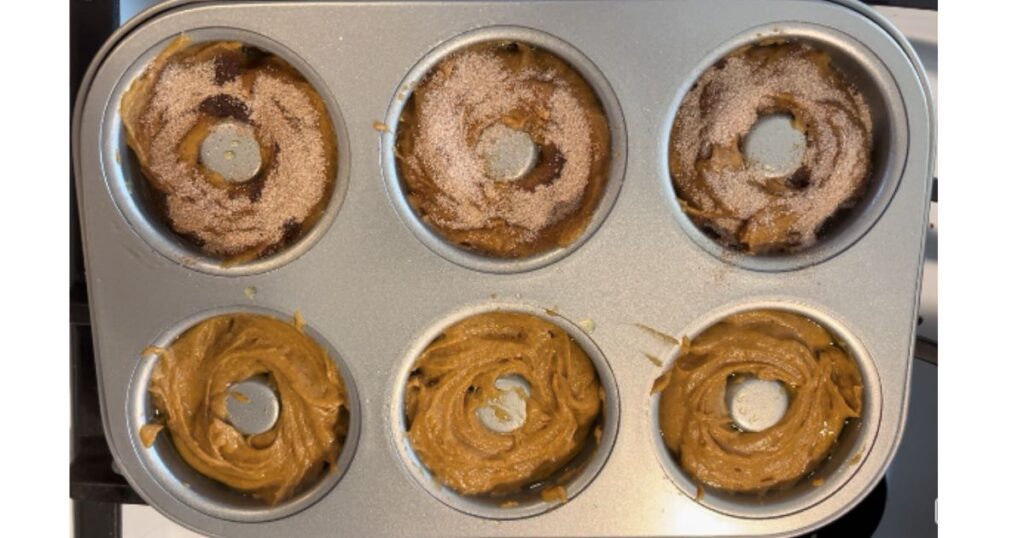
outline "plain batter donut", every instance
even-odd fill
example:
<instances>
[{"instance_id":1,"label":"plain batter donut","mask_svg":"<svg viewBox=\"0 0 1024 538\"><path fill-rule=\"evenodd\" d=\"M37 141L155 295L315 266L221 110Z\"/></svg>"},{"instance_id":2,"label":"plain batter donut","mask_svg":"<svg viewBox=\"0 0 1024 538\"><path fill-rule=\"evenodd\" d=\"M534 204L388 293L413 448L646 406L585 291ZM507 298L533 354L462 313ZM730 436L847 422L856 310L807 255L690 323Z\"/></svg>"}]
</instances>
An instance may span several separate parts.
<instances>
[{"instance_id":1,"label":"plain batter donut","mask_svg":"<svg viewBox=\"0 0 1024 538\"><path fill-rule=\"evenodd\" d=\"M602 409L604 393L590 358L566 332L556 325L532 315L522 313L492 312L470 317L449 327L421 353L406 384L405 409L409 440L418 457L439 481L461 494L506 494L547 479L564 467L584 446L590 436L599 436L599 427L594 424ZM507 433L498 433L489 429L478 419L477 410L500 396L494 381L513 374L519 376L529 384L524 422L519 428Z\"/></svg>"},{"instance_id":2,"label":"plain batter donut","mask_svg":"<svg viewBox=\"0 0 1024 538\"><path fill-rule=\"evenodd\" d=\"M862 377L857 364L829 332L813 321L801 315L775 310L756 310L732 315L706 329L691 342L685 342L680 356L654 386L660 391L659 422L665 445L679 460L684 471L702 484L724 491L754 493L787 488L809 474L830 452L848 420L859 418L862 407ZM789 407L780 422L760 432L744 431L734 425L725 403L726 385L739 375L780 382L789 394Z\"/></svg>"}]
</instances>

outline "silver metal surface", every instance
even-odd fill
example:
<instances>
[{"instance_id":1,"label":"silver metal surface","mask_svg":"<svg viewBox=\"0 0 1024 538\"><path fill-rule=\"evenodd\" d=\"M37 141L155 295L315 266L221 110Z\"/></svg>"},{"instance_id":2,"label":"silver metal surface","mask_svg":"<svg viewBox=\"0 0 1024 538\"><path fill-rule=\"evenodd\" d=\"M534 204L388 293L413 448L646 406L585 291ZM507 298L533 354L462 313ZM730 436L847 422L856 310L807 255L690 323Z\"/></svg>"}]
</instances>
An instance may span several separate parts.
<instances>
[{"instance_id":1,"label":"silver metal surface","mask_svg":"<svg viewBox=\"0 0 1024 538\"><path fill-rule=\"evenodd\" d=\"M477 151L484 157L487 176L496 181L512 181L522 178L532 170L537 162L538 152L528 133L510 128L501 123L496 123L483 131L477 145Z\"/></svg>"},{"instance_id":2,"label":"silver metal surface","mask_svg":"<svg viewBox=\"0 0 1024 538\"><path fill-rule=\"evenodd\" d=\"M90 72L72 129L104 426L114 455L129 481L150 504L175 521L205 534L248 537L325 534L478 536L567 535L793 535L823 525L855 505L882 476L903 431L934 148L933 111L921 68L905 40L867 9L855 4L790 0L596 1L536 2L256 2L202 3L149 11L118 33ZM117 101L127 85L167 42L183 31L199 39L242 38L295 64L323 95L339 135L339 185L320 226L293 248L249 266L224 268L176 243L148 216L117 114ZM610 118L614 160L608 190L589 230L573 246L545 257L513 262L474 257L438 239L408 208L395 178L392 147L400 107L419 78L439 58L468 42L498 37L527 40L561 55L593 85ZM698 230L689 230L672 192L666 164L668 133L679 102L702 69L733 47L774 30L826 45L846 70L860 73L878 113L879 181L862 208L822 246L829 251L798 263L785 259L759 264L715 250ZM203 489L174 462L169 445L143 451L136 433L146 417L144 376L151 358L138 362L138 351L180 331L184 323L240 303L284 313L298 309L344 360L364 416L349 464L317 502L275 507L274 517ZM593 476L568 488L571 500L500 522L443 494L403 446L398 407L412 357L440 328L474 312L500 308L520 308L558 319L593 357L606 389L605 434L583 472ZM650 389L677 349L635 326L638 322L675 335L692 334L727 311L768 305L805 311L852 345L865 374L865 418L850 424L833 458L818 472L825 482L753 505L706 492L700 501L660 442Z\"/></svg>"},{"instance_id":3,"label":"silver metal surface","mask_svg":"<svg viewBox=\"0 0 1024 538\"><path fill-rule=\"evenodd\" d=\"M783 385L776 381L760 379L748 376L743 379L730 382L727 387L725 396L728 410L735 426L743 431L752 432L761 432L777 424L786 414L789 403L788 395Z\"/></svg>"},{"instance_id":4,"label":"silver metal surface","mask_svg":"<svg viewBox=\"0 0 1024 538\"><path fill-rule=\"evenodd\" d=\"M280 407L278 396L267 380L262 377L255 377L233 385L228 390L228 397L225 403L229 421L237 430L246 435L253 435L263 433L270 430L276 423L279 415Z\"/></svg>"},{"instance_id":5,"label":"silver metal surface","mask_svg":"<svg viewBox=\"0 0 1024 538\"><path fill-rule=\"evenodd\" d=\"M762 173L765 177L775 177L789 175L798 169L806 149L806 138L803 132L793 127L792 117L786 114L772 114L760 118L744 138L742 149L748 164Z\"/></svg>"},{"instance_id":6,"label":"silver metal surface","mask_svg":"<svg viewBox=\"0 0 1024 538\"><path fill-rule=\"evenodd\" d=\"M224 121L213 126L200 145L200 157L203 165L229 182L238 183L246 182L256 176L262 165L259 145L251 126L237 121Z\"/></svg>"}]
</instances>

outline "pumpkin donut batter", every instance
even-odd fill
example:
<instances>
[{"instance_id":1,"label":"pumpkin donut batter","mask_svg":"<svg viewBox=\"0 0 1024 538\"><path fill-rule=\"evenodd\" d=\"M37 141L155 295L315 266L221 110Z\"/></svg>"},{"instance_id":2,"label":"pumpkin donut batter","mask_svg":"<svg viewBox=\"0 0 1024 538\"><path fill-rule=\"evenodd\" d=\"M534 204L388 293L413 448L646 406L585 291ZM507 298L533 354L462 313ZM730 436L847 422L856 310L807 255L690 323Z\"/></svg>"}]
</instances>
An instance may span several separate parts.
<instances>
[{"instance_id":1,"label":"pumpkin donut batter","mask_svg":"<svg viewBox=\"0 0 1024 538\"><path fill-rule=\"evenodd\" d=\"M757 493L789 487L810 473L830 452L847 421L860 416L862 407L862 377L856 363L824 328L802 315L774 310L757 310L732 315L706 329L691 342L684 342L682 353L672 366L655 384L655 391L662 390L659 406L659 421L664 442L670 451L680 459L683 470L703 485L730 492ZM739 375L780 382L789 393L789 406L781 421L761 432L744 431L734 424L726 405L726 386Z\"/></svg>"},{"instance_id":2,"label":"pumpkin donut batter","mask_svg":"<svg viewBox=\"0 0 1024 538\"><path fill-rule=\"evenodd\" d=\"M610 132L603 107L587 82L568 64L554 54L521 42L493 41L469 46L442 60L422 79L403 109L397 131L395 153L400 176L408 201L420 217L451 243L494 257L521 258L568 245L585 231L606 187L610 157ZM488 136L497 125L527 137L536 150L536 163L520 177L496 179L491 176L485 156L494 141Z\"/></svg>"},{"instance_id":3,"label":"pumpkin donut batter","mask_svg":"<svg viewBox=\"0 0 1024 538\"><path fill-rule=\"evenodd\" d=\"M318 220L331 193L337 169L337 155L334 129L320 96L298 71L276 56L238 42L218 41L193 44L183 35L175 39L132 84L121 100L120 111L128 144L138 161L163 215L173 230L200 247L205 253L237 262L271 254L298 239ZM211 131L226 126L251 132L259 146L260 168L254 177L243 182L230 181L202 163L201 145Z\"/></svg>"},{"instance_id":4,"label":"pumpkin donut batter","mask_svg":"<svg viewBox=\"0 0 1024 538\"><path fill-rule=\"evenodd\" d=\"M243 492L250 493L272 505L287 499L334 467L348 431L349 417L346 388L333 361L324 350L301 330L300 317L292 325L265 315L239 313L215 316L192 326L165 349L148 349L159 356L151 377L149 390L156 413L154 422L143 427L139 434L144 446L150 446L161 430L169 433L174 446L185 462L201 474ZM279 400L281 412L275 424L266 432L244 435L230 423L226 398L239 396L230 392L233 384L266 375Z\"/></svg>"},{"instance_id":5,"label":"pumpkin donut batter","mask_svg":"<svg viewBox=\"0 0 1024 538\"><path fill-rule=\"evenodd\" d=\"M417 359L406 385L404 404L409 441L423 464L445 485L464 495L500 495L512 493L552 477L580 452L589 436L599 437L600 428L594 424L603 407L604 393L591 361L577 343L558 326L526 313L492 312L470 317L447 328ZM495 382L516 375L530 385L525 400L525 419L520 427L505 433L492 432L479 417L479 410L488 407L500 412L494 404L503 398Z\"/></svg>"},{"instance_id":6,"label":"pumpkin donut batter","mask_svg":"<svg viewBox=\"0 0 1024 538\"><path fill-rule=\"evenodd\" d=\"M767 42L739 49L705 72L685 97L673 125L669 149L669 168L682 208L698 226L727 246L752 254L795 252L812 246L838 211L851 207L863 196L871 167L872 121L869 109L862 95L832 66L827 54L797 42ZM789 115L793 127L804 134L807 146L796 170L781 174L764 170L747 160L742 151L744 140L760 118L778 114Z\"/></svg>"}]
</instances>

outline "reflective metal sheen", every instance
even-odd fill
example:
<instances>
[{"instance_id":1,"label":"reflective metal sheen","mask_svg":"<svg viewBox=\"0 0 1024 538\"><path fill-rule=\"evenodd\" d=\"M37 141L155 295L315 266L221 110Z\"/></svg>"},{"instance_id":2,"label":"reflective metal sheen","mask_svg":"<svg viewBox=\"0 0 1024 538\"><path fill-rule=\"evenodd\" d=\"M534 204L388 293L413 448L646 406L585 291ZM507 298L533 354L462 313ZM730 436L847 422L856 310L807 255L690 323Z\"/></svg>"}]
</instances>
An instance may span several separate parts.
<instances>
[{"instance_id":1,"label":"reflective metal sheen","mask_svg":"<svg viewBox=\"0 0 1024 538\"><path fill-rule=\"evenodd\" d=\"M111 451L128 481L152 507L190 529L213 536L433 535L438 536L792 536L826 524L856 505L882 477L903 432L934 152L934 109L921 66L905 38L865 5L851 1L717 0L454 2L169 2L131 20L111 38L86 76L71 130L103 421ZM395 176L394 135L402 107L436 59L468 43L497 38L528 40L563 57L591 83L609 118L613 146L609 185L591 225L577 242L549 255L525 260L483 259L442 241L410 209ZM195 39L238 39L277 54L299 69L323 97L338 134L339 182L320 222L301 242L272 257L226 268L179 241L151 215L117 112L120 95L152 58L182 31ZM735 47L776 36L793 36L824 47L844 72L853 73L876 117L875 173L864 202L816 251L782 258L751 258L723 250L689 222L677 202L666 163L669 135L680 101L701 72ZM467 315L502 308L528 311L557 321L592 356L606 392L602 434L578 475L565 477L568 502L546 505L532 497L517 507L448 493L421 469L403 438L402 391L414 358L444 326ZM262 310L285 318L298 309L342 371L354 410L350 436L335 470L297 499L272 508L190 473L163 434L150 450L140 444L137 431L150 417L146 381L156 357L137 358L148 345L165 345L188 326L216 312ZM790 491L755 501L705 491L702 496L661 442L652 387L679 352L676 341L739 309L781 307L813 317L846 343L864 372L864 411L814 478ZM637 323L670 335L662 339Z\"/></svg>"}]
</instances>

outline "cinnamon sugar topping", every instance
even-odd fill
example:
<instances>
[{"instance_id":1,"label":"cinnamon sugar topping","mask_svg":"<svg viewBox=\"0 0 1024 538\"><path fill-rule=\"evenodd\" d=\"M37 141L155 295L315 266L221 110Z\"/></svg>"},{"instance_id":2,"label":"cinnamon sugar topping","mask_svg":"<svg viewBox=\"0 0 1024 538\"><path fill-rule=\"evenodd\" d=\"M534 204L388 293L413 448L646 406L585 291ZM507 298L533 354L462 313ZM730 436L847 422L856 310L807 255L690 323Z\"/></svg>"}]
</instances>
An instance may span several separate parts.
<instances>
[{"instance_id":1,"label":"cinnamon sugar topping","mask_svg":"<svg viewBox=\"0 0 1024 538\"><path fill-rule=\"evenodd\" d=\"M548 229L579 212L590 189L604 187L608 153L607 123L596 99L581 77L554 55L518 44L502 46L487 44L460 51L442 61L421 83L400 125L398 146L403 177L422 216L437 227L469 241L472 247L507 254L538 239ZM487 148L481 146L494 143L481 135L496 123L527 134L538 149L537 163L524 177L509 181L496 180L488 176Z\"/></svg>"},{"instance_id":2,"label":"cinnamon sugar topping","mask_svg":"<svg viewBox=\"0 0 1024 538\"><path fill-rule=\"evenodd\" d=\"M238 56L239 43L215 43L195 45L150 66L151 85L135 83L122 101L122 115L130 134L129 141L152 184L165 196L163 205L168 219L177 232L197 240L208 253L224 256L258 253L286 241L317 210L329 189L333 164L333 129L315 92L298 74L268 63L247 66L223 59ZM230 185L199 163L197 147L210 127L225 119L252 124L264 163L256 178L243 185ZM240 72L229 78L224 75L225 64ZM140 99L146 100L144 106L136 107Z\"/></svg>"}]
</instances>

